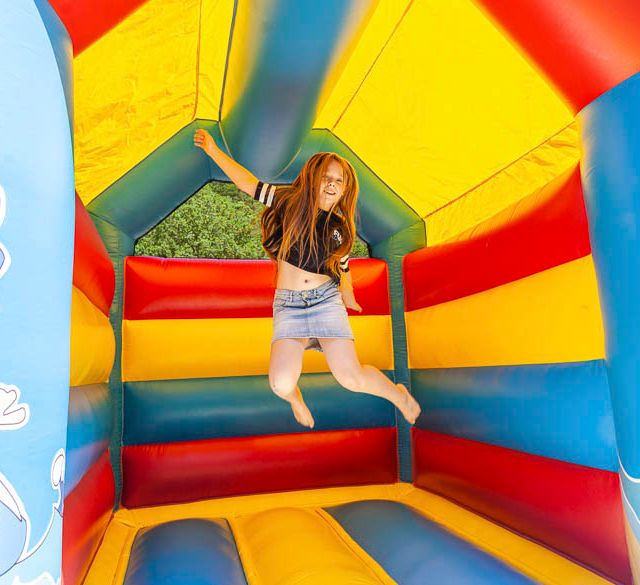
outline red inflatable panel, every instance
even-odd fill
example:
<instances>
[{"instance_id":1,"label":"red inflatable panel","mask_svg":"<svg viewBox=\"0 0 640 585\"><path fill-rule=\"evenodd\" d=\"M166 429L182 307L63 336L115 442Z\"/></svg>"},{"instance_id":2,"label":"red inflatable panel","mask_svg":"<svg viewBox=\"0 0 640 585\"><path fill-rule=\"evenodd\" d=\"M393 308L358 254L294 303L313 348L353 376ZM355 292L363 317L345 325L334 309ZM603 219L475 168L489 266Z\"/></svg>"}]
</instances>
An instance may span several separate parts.
<instances>
[{"instance_id":1,"label":"red inflatable panel","mask_svg":"<svg viewBox=\"0 0 640 585\"><path fill-rule=\"evenodd\" d=\"M398 477L396 455L396 428L376 428L359 430L314 432L123 447L122 455L124 480L122 502L126 508L194 501L208 498L323 487L396 482Z\"/></svg>"},{"instance_id":2,"label":"red inflatable panel","mask_svg":"<svg viewBox=\"0 0 640 585\"><path fill-rule=\"evenodd\" d=\"M557 179L538 192L515 204L451 242L418 250L405 256L403 267L405 287L405 310L409 311L445 302L490 289L587 255L591 250L579 170L575 170Z\"/></svg>"},{"instance_id":3,"label":"red inflatable panel","mask_svg":"<svg viewBox=\"0 0 640 585\"><path fill-rule=\"evenodd\" d=\"M514 39L557 87L577 112L590 103L600 95L640 70L640 3L636 0L506 0L479 0L479 4L483 5L508 34Z\"/></svg>"},{"instance_id":4,"label":"red inflatable panel","mask_svg":"<svg viewBox=\"0 0 640 585\"><path fill-rule=\"evenodd\" d=\"M112 513L115 495L114 479L107 450L88 471L79 483L65 499L64 508L62 565L64 585L80 585L99 545Z\"/></svg>"},{"instance_id":5,"label":"red inflatable panel","mask_svg":"<svg viewBox=\"0 0 640 585\"><path fill-rule=\"evenodd\" d=\"M73 284L83 292L105 315L109 316L110 307L113 299L115 286L115 274L113 266L103 241L83 204L76 193L75 198L75 224Z\"/></svg>"},{"instance_id":6,"label":"red inflatable panel","mask_svg":"<svg viewBox=\"0 0 640 585\"><path fill-rule=\"evenodd\" d=\"M618 474L476 442L413 428L414 451L414 482L417 486L444 496L472 510L488 517L526 536L553 548L609 577L624 583L632 583L626 544Z\"/></svg>"},{"instance_id":7,"label":"red inflatable panel","mask_svg":"<svg viewBox=\"0 0 640 585\"><path fill-rule=\"evenodd\" d=\"M74 56L78 54L113 28L137 8L148 0L48 0L65 25L73 42Z\"/></svg>"},{"instance_id":8,"label":"red inflatable panel","mask_svg":"<svg viewBox=\"0 0 640 585\"><path fill-rule=\"evenodd\" d=\"M129 256L125 260L125 288L124 319L169 319L271 317L273 297L275 288L275 266L271 260L173 259ZM389 314L389 306L387 266L384 261L376 259L352 259L350 265L356 297L364 311L358 315L380 315Z\"/></svg>"}]
</instances>

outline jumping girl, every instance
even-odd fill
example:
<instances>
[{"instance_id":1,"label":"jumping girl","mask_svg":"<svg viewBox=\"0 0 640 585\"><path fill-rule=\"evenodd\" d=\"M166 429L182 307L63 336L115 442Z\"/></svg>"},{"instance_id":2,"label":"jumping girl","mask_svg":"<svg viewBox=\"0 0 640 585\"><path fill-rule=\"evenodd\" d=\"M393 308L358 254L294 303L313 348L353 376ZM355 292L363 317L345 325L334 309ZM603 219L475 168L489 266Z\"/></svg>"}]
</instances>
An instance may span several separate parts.
<instances>
[{"instance_id":1,"label":"jumping girl","mask_svg":"<svg viewBox=\"0 0 640 585\"><path fill-rule=\"evenodd\" d=\"M351 163L334 153L326 152L315 154L305 163L298 176L290 187L280 187L262 182L218 148L210 134L205 129L195 131L194 144L208 155L239 189L265 205L261 218L262 243L269 256L277 262L277 284L273 304L273 327L269 371L269 385L277 396L290 403L295 418L301 425L312 428L314 420L304 401L298 385L304 350L311 349L323 352L331 372L340 385L351 391L367 393L387 399L397 407L409 423L413 424L420 413L420 406L403 384L394 384L378 369L370 365L361 365L356 354L353 337L345 306L357 311L363 310L355 300L348 263L349 255L356 236L354 218L358 193L357 177Z\"/></svg>"}]
</instances>

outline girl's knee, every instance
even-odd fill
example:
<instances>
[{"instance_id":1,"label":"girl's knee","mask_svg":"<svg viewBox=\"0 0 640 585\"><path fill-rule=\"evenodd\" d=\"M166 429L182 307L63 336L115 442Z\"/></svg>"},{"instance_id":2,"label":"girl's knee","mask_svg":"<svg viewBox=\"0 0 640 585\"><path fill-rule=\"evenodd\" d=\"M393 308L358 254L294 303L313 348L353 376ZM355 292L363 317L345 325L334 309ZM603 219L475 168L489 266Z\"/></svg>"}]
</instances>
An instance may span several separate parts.
<instances>
[{"instance_id":1,"label":"girl's knee","mask_svg":"<svg viewBox=\"0 0 640 585\"><path fill-rule=\"evenodd\" d=\"M277 375L273 375L269 374L269 382L271 390L279 397L285 399L293 394L296 387L296 381L291 379L289 376Z\"/></svg>"},{"instance_id":2,"label":"girl's knee","mask_svg":"<svg viewBox=\"0 0 640 585\"><path fill-rule=\"evenodd\" d=\"M351 369L346 369L338 370L333 372L334 376L339 384L350 391L357 392L362 392L364 388L364 378L362 368L358 369L349 368Z\"/></svg>"}]
</instances>

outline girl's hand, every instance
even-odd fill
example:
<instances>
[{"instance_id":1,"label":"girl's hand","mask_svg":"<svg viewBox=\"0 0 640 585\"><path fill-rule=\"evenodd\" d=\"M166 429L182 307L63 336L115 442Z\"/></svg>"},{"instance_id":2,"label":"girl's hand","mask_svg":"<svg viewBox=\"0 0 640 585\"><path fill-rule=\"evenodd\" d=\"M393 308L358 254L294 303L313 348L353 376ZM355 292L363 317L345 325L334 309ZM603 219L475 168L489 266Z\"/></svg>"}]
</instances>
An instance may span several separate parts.
<instances>
[{"instance_id":1,"label":"girl's hand","mask_svg":"<svg viewBox=\"0 0 640 585\"><path fill-rule=\"evenodd\" d=\"M353 310L358 312L362 312L362 307L358 304L353 295L352 291L347 291L349 292L342 291L342 296L343 302L346 308L349 308Z\"/></svg>"},{"instance_id":2,"label":"girl's hand","mask_svg":"<svg viewBox=\"0 0 640 585\"><path fill-rule=\"evenodd\" d=\"M216 146L215 142L210 134L206 130L202 129L197 129L194 135L194 145L204 150L208 154L212 153Z\"/></svg>"}]
</instances>

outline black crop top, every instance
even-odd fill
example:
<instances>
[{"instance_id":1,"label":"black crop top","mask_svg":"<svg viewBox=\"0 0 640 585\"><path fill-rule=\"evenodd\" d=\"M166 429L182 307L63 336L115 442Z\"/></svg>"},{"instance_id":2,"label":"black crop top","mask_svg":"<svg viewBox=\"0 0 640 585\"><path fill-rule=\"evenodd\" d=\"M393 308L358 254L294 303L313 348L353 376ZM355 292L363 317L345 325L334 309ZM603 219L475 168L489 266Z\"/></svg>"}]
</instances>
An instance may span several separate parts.
<instances>
[{"instance_id":1,"label":"black crop top","mask_svg":"<svg viewBox=\"0 0 640 585\"><path fill-rule=\"evenodd\" d=\"M329 212L320 209L318 215L315 228L318 245L319 266L313 258L304 258L306 251L301 255L298 245L292 245L287 262L307 271L331 276L334 281L339 282L339 277L329 272L324 265L332 250L341 244L343 235L342 228L340 221L335 215L330 216L332 223L329 227L330 241L326 242L322 238L326 223L329 218ZM268 183L258 182L253 198L270 208L277 195L276 186ZM283 236L281 225L268 241L264 243L266 247L279 247ZM349 273L349 253L340 259L340 271Z\"/></svg>"}]
</instances>

